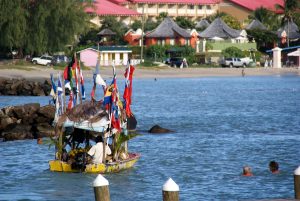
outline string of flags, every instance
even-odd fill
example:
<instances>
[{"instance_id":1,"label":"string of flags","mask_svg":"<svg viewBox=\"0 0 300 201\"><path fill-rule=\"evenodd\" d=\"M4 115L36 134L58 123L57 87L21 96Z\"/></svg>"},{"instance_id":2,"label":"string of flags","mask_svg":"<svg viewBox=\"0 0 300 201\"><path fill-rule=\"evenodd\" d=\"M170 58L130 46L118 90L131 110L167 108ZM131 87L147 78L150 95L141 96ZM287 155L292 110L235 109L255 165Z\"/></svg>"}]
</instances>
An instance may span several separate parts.
<instances>
[{"instance_id":1,"label":"string of flags","mask_svg":"<svg viewBox=\"0 0 300 201\"><path fill-rule=\"evenodd\" d=\"M130 107L131 103L132 89L132 82L133 74L135 69L133 65L128 64L124 74L125 78L125 87L123 97L123 103L120 99L117 83L117 78L114 64L113 66L113 78L110 84L108 86L102 78L100 74L100 56L99 54L96 65L96 69L93 75L93 86L91 94L91 99L96 100L95 96L97 85L102 87L104 96L103 101L103 105L107 111L109 115L110 121L110 127L113 134L122 130L121 122L128 117L132 116L131 108ZM75 55L70 62L65 68L62 77L59 73L56 87L54 79L52 74L51 77L51 81L52 87L50 95L51 95L55 103L56 107L56 113L55 120L66 111L64 110L70 110L76 105L81 103L82 100L85 100L85 94L84 79L80 64ZM63 87L69 90L69 99L66 105L64 101ZM122 113L123 108L127 112L123 115Z\"/></svg>"}]
</instances>

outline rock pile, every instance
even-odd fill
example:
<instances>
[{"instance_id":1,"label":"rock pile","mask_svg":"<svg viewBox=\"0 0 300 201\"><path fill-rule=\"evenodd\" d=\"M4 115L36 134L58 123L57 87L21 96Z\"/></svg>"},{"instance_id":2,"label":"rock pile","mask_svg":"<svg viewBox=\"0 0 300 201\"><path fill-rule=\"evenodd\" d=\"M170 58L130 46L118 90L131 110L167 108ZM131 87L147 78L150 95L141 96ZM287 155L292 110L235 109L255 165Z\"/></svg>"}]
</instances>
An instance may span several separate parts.
<instances>
[{"instance_id":1,"label":"rock pile","mask_svg":"<svg viewBox=\"0 0 300 201\"><path fill-rule=\"evenodd\" d=\"M17 95L24 96L48 96L51 90L51 86L50 82L46 79L42 84L41 82L31 81L23 79L5 79L1 78L0 81L0 95L10 95L19 96Z\"/></svg>"},{"instance_id":2,"label":"rock pile","mask_svg":"<svg viewBox=\"0 0 300 201\"><path fill-rule=\"evenodd\" d=\"M54 135L54 130L52 124L54 117L55 111L55 107L51 105L47 105L42 107L41 108L39 103L32 103L19 106L10 106L0 109L0 137L5 141L18 140L27 139L31 139L43 137L47 137L53 135Z\"/></svg>"}]
</instances>

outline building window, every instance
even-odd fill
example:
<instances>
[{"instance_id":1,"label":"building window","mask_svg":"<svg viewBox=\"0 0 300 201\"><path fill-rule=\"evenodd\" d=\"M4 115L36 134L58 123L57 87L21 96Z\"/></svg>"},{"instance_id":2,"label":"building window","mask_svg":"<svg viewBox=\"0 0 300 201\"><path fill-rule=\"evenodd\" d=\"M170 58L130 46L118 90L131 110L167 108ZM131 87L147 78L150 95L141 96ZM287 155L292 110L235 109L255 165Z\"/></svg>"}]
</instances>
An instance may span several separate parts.
<instances>
[{"instance_id":1,"label":"building window","mask_svg":"<svg viewBox=\"0 0 300 201\"><path fill-rule=\"evenodd\" d=\"M157 45L161 45L161 42L163 42L159 39L157 39Z\"/></svg>"},{"instance_id":2,"label":"building window","mask_svg":"<svg viewBox=\"0 0 300 201\"><path fill-rule=\"evenodd\" d=\"M189 9L192 10L194 10L194 5L189 5Z\"/></svg>"},{"instance_id":3,"label":"building window","mask_svg":"<svg viewBox=\"0 0 300 201\"><path fill-rule=\"evenodd\" d=\"M175 45L175 40L174 39L170 39L170 45Z\"/></svg>"},{"instance_id":4,"label":"building window","mask_svg":"<svg viewBox=\"0 0 300 201\"><path fill-rule=\"evenodd\" d=\"M190 40L188 39L185 40L185 45L191 46L190 45Z\"/></svg>"},{"instance_id":5,"label":"building window","mask_svg":"<svg viewBox=\"0 0 300 201\"><path fill-rule=\"evenodd\" d=\"M162 44L164 47L165 44L165 40L162 40Z\"/></svg>"},{"instance_id":6,"label":"building window","mask_svg":"<svg viewBox=\"0 0 300 201\"><path fill-rule=\"evenodd\" d=\"M204 8L204 6L202 5L198 5L198 9L201 10L205 9Z\"/></svg>"},{"instance_id":7,"label":"building window","mask_svg":"<svg viewBox=\"0 0 300 201\"><path fill-rule=\"evenodd\" d=\"M211 10L211 5L207 5L206 8L207 6L207 10Z\"/></svg>"}]
</instances>

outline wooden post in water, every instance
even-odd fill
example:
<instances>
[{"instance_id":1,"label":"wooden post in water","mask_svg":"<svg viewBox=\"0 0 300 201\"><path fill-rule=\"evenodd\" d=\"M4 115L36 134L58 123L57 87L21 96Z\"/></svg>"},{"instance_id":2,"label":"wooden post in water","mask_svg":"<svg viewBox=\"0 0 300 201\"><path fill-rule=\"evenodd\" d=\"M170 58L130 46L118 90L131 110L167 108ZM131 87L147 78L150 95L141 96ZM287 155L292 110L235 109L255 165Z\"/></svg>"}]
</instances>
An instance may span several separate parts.
<instances>
[{"instance_id":1,"label":"wooden post in water","mask_svg":"<svg viewBox=\"0 0 300 201\"><path fill-rule=\"evenodd\" d=\"M163 201L179 201L179 187L170 177L165 183L163 186L162 193L163 197Z\"/></svg>"},{"instance_id":2,"label":"wooden post in water","mask_svg":"<svg viewBox=\"0 0 300 201\"><path fill-rule=\"evenodd\" d=\"M300 199L300 165L294 172L294 187L295 195L295 199Z\"/></svg>"},{"instance_id":3,"label":"wooden post in water","mask_svg":"<svg viewBox=\"0 0 300 201\"><path fill-rule=\"evenodd\" d=\"M93 183L95 197L95 201L110 201L109 184L109 183L100 173L96 178Z\"/></svg>"}]
</instances>

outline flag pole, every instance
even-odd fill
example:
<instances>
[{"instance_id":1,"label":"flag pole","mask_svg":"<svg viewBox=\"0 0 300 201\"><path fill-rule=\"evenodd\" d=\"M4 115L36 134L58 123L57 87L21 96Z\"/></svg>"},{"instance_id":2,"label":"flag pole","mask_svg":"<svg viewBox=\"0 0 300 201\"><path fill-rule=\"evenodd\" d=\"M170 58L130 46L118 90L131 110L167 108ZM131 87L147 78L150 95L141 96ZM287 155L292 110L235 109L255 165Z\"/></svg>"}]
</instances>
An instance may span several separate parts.
<instances>
[{"instance_id":1,"label":"flag pole","mask_svg":"<svg viewBox=\"0 0 300 201\"><path fill-rule=\"evenodd\" d=\"M60 79L61 79L62 91L63 101L62 114L66 112L66 103L65 88L65 83L64 76L63 75L59 75Z\"/></svg>"}]
</instances>

